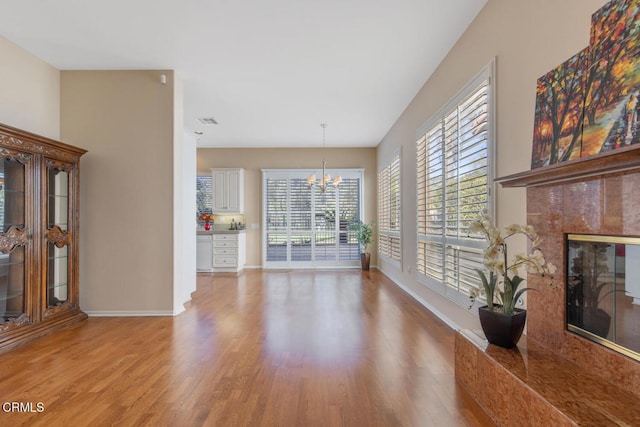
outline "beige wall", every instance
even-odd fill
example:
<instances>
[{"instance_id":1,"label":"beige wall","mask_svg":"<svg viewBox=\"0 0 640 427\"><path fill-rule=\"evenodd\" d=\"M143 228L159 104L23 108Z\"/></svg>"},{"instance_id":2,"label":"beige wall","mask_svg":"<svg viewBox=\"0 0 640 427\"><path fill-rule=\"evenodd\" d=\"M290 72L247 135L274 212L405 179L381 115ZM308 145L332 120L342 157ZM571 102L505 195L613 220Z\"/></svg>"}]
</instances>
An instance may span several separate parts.
<instances>
[{"instance_id":1,"label":"beige wall","mask_svg":"<svg viewBox=\"0 0 640 427\"><path fill-rule=\"evenodd\" d=\"M172 239L172 173L174 104L173 71L62 71L61 76L61 138L66 142L89 150L81 161L81 261L80 265L81 307L91 314L155 314L172 314L172 282L173 276ZM167 85L160 84L160 74L167 74Z\"/></svg>"},{"instance_id":2,"label":"beige wall","mask_svg":"<svg viewBox=\"0 0 640 427\"><path fill-rule=\"evenodd\" d=\"M4 38L0 37L0 109L0 122L11 126L54 139L60 139L60 72L55 68L27 52Z\"/></svg>"},{"instance_id":3,"label":"beige wall","mask_svg":"<svg viewBox=\"0 0 640 427\"><path fill-rule=\"evenodd\" d=\"M414 269L416 262L416 238L415 133L418 128L482 69L492 58L496 57L497 119L497 165L496 176L502 176L530 169L534 113L537 78L564 61L588 45L591 14L605 4L606 0L490 0L436 71L429 79L385 137L378 148L378 166L385 164L393 152L402 146L403 268L399 270L390 265L381 265L385 273L417 295L439 313L461 327L478 328L477 318L469 312L428 290L417 282ZM497 218L500 226L526 222L525 191L520 189L497 189Z\"/></svg>"},{"instance_id":4,"label":"beige wall","mask_svg":"<svg viewBox=\"0 0 640 427\"><path fill-rule=\"evenodd\" d=\"M245 169L245 215L247 224L261 224L262 214L262 169L314 169L321 167L323 154L326 158L328 168L364 168L364 204L365 222L375 221L377 212L376 205L376 150L372 148L314 149L281 148L275 149L239 149L199 148L197 166L199 174L209 173L211 168L239 167ZM247 229L247 266L261 266L262 262L261 246L262 238L262 229L255 230ZM377 261L375 257L376 248L371 248L373 266Z\"/></svg>"}]
</instances>

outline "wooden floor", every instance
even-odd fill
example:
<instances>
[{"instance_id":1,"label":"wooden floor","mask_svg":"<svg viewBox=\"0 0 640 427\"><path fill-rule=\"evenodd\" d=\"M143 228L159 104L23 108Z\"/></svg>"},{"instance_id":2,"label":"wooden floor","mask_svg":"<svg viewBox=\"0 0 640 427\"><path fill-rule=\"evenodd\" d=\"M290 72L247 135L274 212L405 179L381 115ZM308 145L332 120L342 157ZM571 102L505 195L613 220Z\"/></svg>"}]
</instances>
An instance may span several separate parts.
<instances>
[{"instance_id":1,"label":"wooden floor","mask_svg":"<svg viewBox=\"0 0 640 427\"><path fill-rule=\"evenodd\" d=\"M90 318L87 322L0 356L0 394L4 410L7 402L32 402L34 413L0 413L0 426L36 425L57 426L293 426L476 426L493 425L484 413L456 383L454 377L453 331L375 270L367 272L349 271L246 272L238 277L200 274L193 300L185 312L174 318ZM44 412L37 412L39 402L44 406Z\"/></svg>"}]
</instances>

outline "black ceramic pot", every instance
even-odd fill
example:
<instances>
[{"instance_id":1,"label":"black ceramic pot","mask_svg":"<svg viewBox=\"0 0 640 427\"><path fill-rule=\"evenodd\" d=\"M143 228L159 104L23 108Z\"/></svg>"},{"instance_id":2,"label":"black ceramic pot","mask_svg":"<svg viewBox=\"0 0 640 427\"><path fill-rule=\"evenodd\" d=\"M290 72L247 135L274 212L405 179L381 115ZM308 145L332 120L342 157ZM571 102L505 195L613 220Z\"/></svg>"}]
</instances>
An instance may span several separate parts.
<instances>
[{"instance_id":1,"label":"black ceramic pot","mask_svg":"<svg viewBox=\"0 0 640 427\"><path fill-rule=\"evenodd\" d=\"M510 348L515 347L523 332L526 320L526 310L515 308L513 314L509 315L491 310L486 306L479 308L479 316L481 325L484 333L489 343L506 348Z\"/></svg>"}]
</instances>

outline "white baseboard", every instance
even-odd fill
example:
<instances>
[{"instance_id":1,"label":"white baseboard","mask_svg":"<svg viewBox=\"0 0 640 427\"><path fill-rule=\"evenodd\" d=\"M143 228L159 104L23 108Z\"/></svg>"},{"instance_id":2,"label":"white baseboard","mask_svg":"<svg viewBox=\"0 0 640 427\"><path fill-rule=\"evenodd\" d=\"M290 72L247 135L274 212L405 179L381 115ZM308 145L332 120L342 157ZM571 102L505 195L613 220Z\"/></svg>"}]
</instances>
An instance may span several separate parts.
<instances>
[{"instance_id":1,"label":"white baseboard","mask_svg":"<svg viewBox=\"0 0 640 427\"><path fill-rule=\"evenodd\" d=\"M391 277L387 276L391 280L399 287L406 292L422 305L430 311L439 318L450 327L455 330L461 329L457 323L437 309L432 305L427 302L410 288L401 282L395 280Z\"/></svg>"},{"instance_id":2,"label":"white baseboard","mask_svg":"<svg viewBox=\"0 0 640 427\"><path fill-rule=\"evenodd\" d=\"M337 266L319 267L314 268L318 270L325 269L357 269L361 268L359 265L357 266ZM246 270L250 270L263 269L262 265L255 265L249 266L247 265L243 268ZM287 267L286 270L294 270L298 268L294 267ZM311 269L308 267L303 267L298 269L305 270ZM377 268L377 265L372 264L369 268ZM277 270L282 270L282 268L274 268ZM269 271L269 269L265 269L265 271Z\"/></svg>"},{"instance_id":3,"label":"white baseboard","mask_svg":"<svg viewBox=\"0 0 640 427\"><path fill-rule=\"evenodd\" d=\"M164 316L168 316L173 317L174 315L172 311L168 310L161 311L84 311L90 317L141 317Z\"/></svg>"}]
</instances>

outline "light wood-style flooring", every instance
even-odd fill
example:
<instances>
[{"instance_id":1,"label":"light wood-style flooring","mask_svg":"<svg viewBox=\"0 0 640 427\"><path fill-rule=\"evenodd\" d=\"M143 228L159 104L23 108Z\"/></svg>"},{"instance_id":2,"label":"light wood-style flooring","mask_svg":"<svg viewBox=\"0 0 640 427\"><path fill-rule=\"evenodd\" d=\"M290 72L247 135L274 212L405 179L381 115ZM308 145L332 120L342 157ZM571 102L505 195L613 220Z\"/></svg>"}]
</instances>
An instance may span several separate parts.
<instances>
[{"instance_id":1,"label":"light wood-style flooring","mask_svg":"<svg viewBox=\"0 0 640 427\"><path fill-rule=\"evenodd\" d=\"M287 271L265 272L254 270L235 276L198 275L198 288L185 312L176 317L90 318L87 322L0 356L0 426L266 426L355 426L485 426L493 423L454 380L454 332L378 271ZM31 402L35 412L39 401L44 407L44 412L6 413L4 402Z\"/></svg>"}]
</instances>

